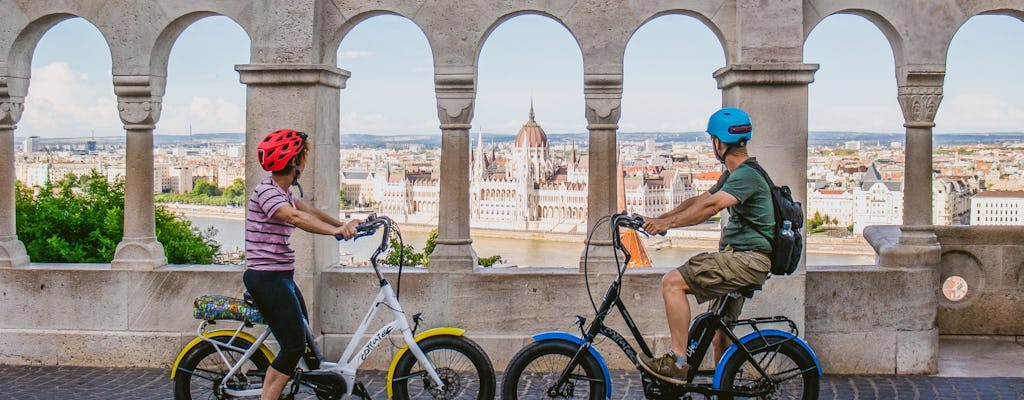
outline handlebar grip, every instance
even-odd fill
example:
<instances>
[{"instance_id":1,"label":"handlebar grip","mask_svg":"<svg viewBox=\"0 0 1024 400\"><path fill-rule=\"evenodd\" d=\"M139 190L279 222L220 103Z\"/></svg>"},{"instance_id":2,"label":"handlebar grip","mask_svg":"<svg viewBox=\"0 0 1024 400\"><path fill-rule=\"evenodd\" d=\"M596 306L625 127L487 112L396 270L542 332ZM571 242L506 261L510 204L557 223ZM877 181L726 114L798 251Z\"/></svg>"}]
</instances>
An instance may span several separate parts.
<instances>
[{"instance_id":1,"label":"handlebar grip","mask_svg":"<svg viewBox=\"0 0 1024 400\"><path fill-rule=\"evenodd\" d=\"M368 220L358 224L355 228L357 232L375 231L378 224L377 220Z\"/></svg>"},{"instance_id":2,"label":"handlebar grip","mask_svg":"<svg viewBox=\"0 0 1024 400\"><path fill-rule=\"evenodd\" d=\"M368 236L372 236L376 232L376 228L371 230L362 231L358 231L357 235L353 236L351 239L353 240L364 237ZM335 239L340 241L347 240L341 235L334 235Z\"/></svg>"}]
</instances>

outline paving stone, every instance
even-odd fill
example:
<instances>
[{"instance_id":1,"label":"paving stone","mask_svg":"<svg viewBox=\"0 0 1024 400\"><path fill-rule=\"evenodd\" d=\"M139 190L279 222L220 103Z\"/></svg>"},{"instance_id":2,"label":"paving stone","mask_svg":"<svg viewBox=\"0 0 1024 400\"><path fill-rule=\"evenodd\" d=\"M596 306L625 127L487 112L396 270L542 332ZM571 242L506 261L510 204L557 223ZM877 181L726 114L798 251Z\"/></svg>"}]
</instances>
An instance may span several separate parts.
<instances>
[{"instance_id":1,"label":"paving stone","mask_svg":"<svg viewBox=\"0 0 1024 400\"><path fill-rule=\"evenodd\" d=\"M61 366L0 366L0 399L34 400L50 400L77 399L88 400L173 399L173 390L168 371L164 369L75 367ZM945 399L1024 400L1024 378L961 378L926 376L865 375L850 376L825 375L822 379L818 399L866 400L898 399L903 400ZM612 371L613 387L613 399L643 399L642 383L637 371ZM385 399L385 371L360 371L360 379L374 399ZM305 394L304 399L316 398L311 394ZM694 399L703 398L695 394Z\"/></svg>"}]
</instances>

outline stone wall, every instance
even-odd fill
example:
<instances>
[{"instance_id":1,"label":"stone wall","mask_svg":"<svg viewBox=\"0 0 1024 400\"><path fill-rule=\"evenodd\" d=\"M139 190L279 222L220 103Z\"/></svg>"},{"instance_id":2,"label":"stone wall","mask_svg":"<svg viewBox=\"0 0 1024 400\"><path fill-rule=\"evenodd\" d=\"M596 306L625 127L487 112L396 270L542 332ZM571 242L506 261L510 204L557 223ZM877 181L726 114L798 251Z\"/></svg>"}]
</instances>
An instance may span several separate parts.
<instances>
[{"instance_id":1,"label":"stone wall","mask_svg":"<svg viewBox=\"0 0 1024 400\"><path fill-rule=\"evenodd\" d=\"M955 335L1024 335L1024 277L1024 230L1013 227L985 226L981 227L948 226L935 228L942 246L942 256L938 282L935 287L938 302L937 325L941 333ZM952 301L942 294L938 286L951 276L961 276L967 283L967 294L962 300Z\"/></svg>"},{"instance_id":2,"label":"stone wall","mask_svg":"<svg viewBox=\"0 0 1024 400\"><path fill-rule=\"evenodd\" d=\"M192 319L192 299L205 293L241 296L241 267L191 266L168 266L149 271L127 271L111 269L108 265L35 264L30 268L0 269L0 364L84 365L169 367L181 347L193 338L199 321ZM408 316L422 311L424 320L420 330L449 325L467 329L467 335L484 346L498 370L502 370L514 353L529 341L532 334L553 329L579 333L574 324L576 314L592 319L593 312L582 273L564 269L480 269L466 273L441 273L412 268L406 270L401 281L401 300ZM329 358L339 357L352 332L363 319L379 286L371 268L333 268L321 274L320 296L309 295L316 285L302 278L297 281L310 302L319 302L320 316L317 321L326 344L324 349ZM661 275L668 269L628 270L622 296L642 333L655 350L663 351L669 347L660 290ZM767 295L761 294L747 304L745 315L782 315ZM589 275L594 300L599 302L614 273L593 273ZM622 354L606 341L598 345L613 367L630 368ZM393 348L383 345L365 366L385 369ZM624 335L629 335L621 318L614 314L607 321ZM782 286L787 278L772 279L765 287ZM388 315L383 309L374 326L379 327ZM393 269L385 274L393 284L397 283ZM693 306L694 315L706 310L706 305Z\"/></svg>"},{"instance_id":3,"label":"stone wall","mask_svg":"<svg viewBox=\"0 0 1024 400\"><path fill-rule=\"evenodd\" d=\"M606 239L608 232L596 220L615 211L614 187L625 48L634 32L649 20L668 14L688 15L704 23L721 42L727 65L708 74L722 89L722 105L749 109L760 136L750 146L778 183L791 186L798 201L804 200L807 135L807 89L818 66L803 63L803 41L818 23L834 13L861 14L879 28L892 45L898 99L904 114L907 139L905 217L902 228L879 230L872 243L879 255L879 267L814 269L794 277L773 279L747 310L753 315L791 315L820 354L829 372L934 373L937 355L936 292L940 263L943 274L962 273L981 293L956 305L944 305L938 323L956 332L1015 332L1014 324L983 316L988 309L1004 320L1019 315L1020 257L1016 243L940 229L949 246L940 250L931 223L932 126L942 95L946 49L959 26L978 14L1024 15L1023 0L761 0L637 1L632 2L331 0L112 0L34 1L0 0L0 161L0 236L0 362L93 365L165 365L191 333L190 300L202 292L239 293L238 268L169 266L154 232L152 142L165 91L169 53L181 31L204 16L223 15L238 23L251 39L251 60L236 68L247 87L246 134L250 144L285 121L310 135L316 146L302 179L309 201L333 215L338 211L337 161L340 103L349 74L335 58L338 44L352 28L373 15L390 14L405 17L422 29L433 54L439 128L442 140L439 236L429 272L412 271L405 283L409 310L426 309L427 327L464 322L492 353L497 368L528 333L550 329L570 329L573 314L588 315L589 303L579 292L583 275L576 272L524 272L476 271L469 222L469 136L475 107L477 56L490 33L505 20L523 14L545 15L566 27L581 49L590 164L587 226ZM95 25L110 47L114 89L128 140L124 237L110 265L32 265L17 235L14 208L14 138L29 90L33 52L40 38L58 22L78 16ZM330 350L363 313L361 304L346 301L375 289L367 271L334 271L338 246L332 238L296 234L298 278ZM625 289L639 323L663 342L665 330L657 281L664 270L631 272ZM608 240L592 241L592 271L606 279L614 264ZM255 146L246 146L246 180L250 189L263 174L255 159Z\"/></svg>"}]
</instances>

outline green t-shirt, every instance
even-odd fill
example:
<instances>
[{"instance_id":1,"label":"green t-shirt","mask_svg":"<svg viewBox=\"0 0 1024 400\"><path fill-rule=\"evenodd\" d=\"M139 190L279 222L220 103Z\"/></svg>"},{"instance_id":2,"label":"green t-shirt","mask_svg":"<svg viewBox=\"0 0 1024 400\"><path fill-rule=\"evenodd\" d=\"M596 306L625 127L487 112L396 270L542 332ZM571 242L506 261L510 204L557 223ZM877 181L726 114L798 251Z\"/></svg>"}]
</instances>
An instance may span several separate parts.
<instances>
[{"instance_id":1,"label":"green t-shirt","mask_svg":"<svg viewBox=\"0 0 1024 400\"><path fill-rule=\"evenodd\" d=\"M755 169L743 163L732 172L726 171L710 191L713 194L720 190L730 194L738 200L739 204L729 207L729 221L723 229L719 245L720 250L724 250L727 245L731 245L735 251L757 251L765 253L771 253L771 245L766 237L774 237L775 218L770 189L764 177ZM752 156L748 162L757 162ZM740 218L741 214L745 219Z\"/></svg>"}]
</instances>

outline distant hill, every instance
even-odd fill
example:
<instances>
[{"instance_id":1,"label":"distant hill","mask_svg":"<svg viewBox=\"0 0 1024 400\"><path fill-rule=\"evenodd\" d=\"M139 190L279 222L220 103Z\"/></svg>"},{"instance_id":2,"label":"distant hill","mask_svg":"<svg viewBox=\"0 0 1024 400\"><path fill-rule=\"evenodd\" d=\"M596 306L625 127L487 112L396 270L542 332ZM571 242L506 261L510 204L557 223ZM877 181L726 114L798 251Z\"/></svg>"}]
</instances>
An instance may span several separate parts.
<instances>
[{"instance_id":1,"label":"distant hill","mask_svg":"<svg viewBox=\"0 0 1024 400\"><path fill-rule=\"evenodd\" d=\"M340 138L341 146L349 148L354 147L377 148L418 146L429 147L440 147L442 137L438 134L408 134L386 135L360 134L342 134ZM808 146L837 146L849 141L858 141L866 145L887 145L893 142L905 143L905 135L900 133L820 132L809 132ZM933 145L938 146L974 144L1024 143L1024 132L1001 132L999 133L973 133L937 134L933 136ZM154 135L154 145L185 144L198 145L216 143L229 143L240 144L244 143L244 133L204 133L190 135ZM707 134L703 132L620 132L620 138L629 141L638 141L653 140L657 143L702 142L707 141ZM93 138L39 138L37 143L58 145L69 144L82 144L93 139L99 145L115 145L124 143L124 136L106 136ZM548 134L549 143L556 145L575 143L585 147L589 137L588 133ZM482 133L485 144L511 142L516 136L512 134ZM475 147L478 133L470 133L470 138ZM25 137L17 137L15 142L20 143Z\"/></svg>"}]
</instances>

